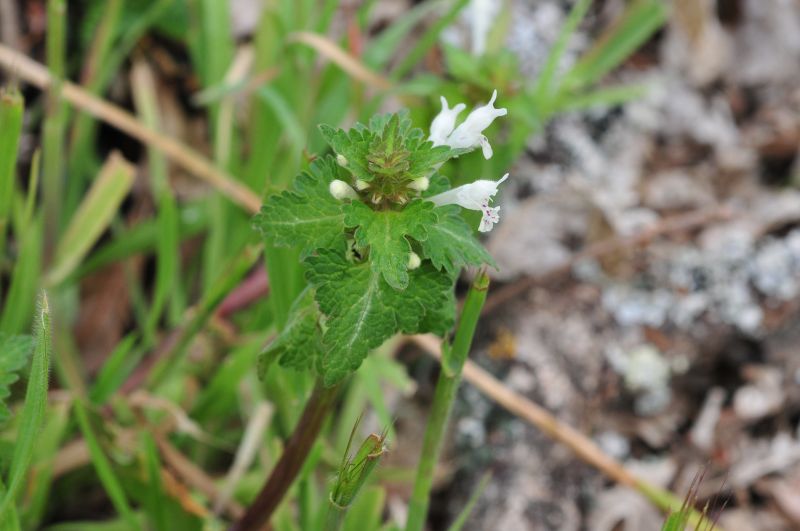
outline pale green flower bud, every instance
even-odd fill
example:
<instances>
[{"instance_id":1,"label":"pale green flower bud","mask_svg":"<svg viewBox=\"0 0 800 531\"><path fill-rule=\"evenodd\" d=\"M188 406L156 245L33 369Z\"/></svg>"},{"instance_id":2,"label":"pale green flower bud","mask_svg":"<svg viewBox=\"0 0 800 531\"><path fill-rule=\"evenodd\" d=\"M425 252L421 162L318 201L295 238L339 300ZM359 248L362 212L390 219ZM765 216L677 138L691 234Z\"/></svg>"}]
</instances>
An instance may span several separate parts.
<instances>
[{"instance_id":1,"label":"pale green flower bud","mask_svg":"<svg viewBox=\"0 0 800 531\"><path fill-rule=\"evenodd\" d=\"M353 188L345 182L341 180L333 180L329 186L329 190L332 196L338 200L351 199L358 199L359 196Z\"/></svg>"},{"instance_id":2,"label":"pale green flower bud","mask_svg":"<svg viewBox=\"0 0 800 531\"><path fill-rule=\"evenodd\" d=\"M429 179L426 177L422 177L412 181L409 185L409 189L410 188L421 192L427 190L429 186Z\"/></svg>"},{"instance_id":3,"label":"pale green flower bud","mask_svg":"<svg viewBox=\"0 0 800 531\"><path fill-rule=\"evenodd\" d=\"M417 269L421 264L421 258L416 253L412 252L409 255L408 265L408 269L411 270Z\"/></svg>"}]
</instances>

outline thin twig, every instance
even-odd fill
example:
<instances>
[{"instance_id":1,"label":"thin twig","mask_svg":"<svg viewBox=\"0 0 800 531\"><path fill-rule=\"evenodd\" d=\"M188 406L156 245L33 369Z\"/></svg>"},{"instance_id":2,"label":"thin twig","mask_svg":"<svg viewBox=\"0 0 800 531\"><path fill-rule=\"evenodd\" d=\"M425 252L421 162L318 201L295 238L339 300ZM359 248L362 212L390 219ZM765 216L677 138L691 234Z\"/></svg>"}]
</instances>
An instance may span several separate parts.
<instances>
[{"instance_id":1,"label":"thin twig","mask_svg":"<svg viewBox=\"0 0 800 531\"><path fill-rule=\"evenodd\" d=\"M325 387L322 382L318 381L312 394L305 406L303 413L286 445L282 454L256 498L251 504L242 518L231 526L230 531L254 531L262 529L269 521L273 513L281 502L300 471L321 429L333 406L341 384L334 387Z\"/></svg>"},{"instance_id":2,"label":"thin twig","mask_svg":"<svg viewBox=\"0 0 800 531\"><path fill-rule=\"evenodd\" d=\"M261 204L260 197L233 177L208 161L203 155L184 144L166 135L146 127L132 115L119 107L91 94L74 83L65 81L60 84L62 98L79 109L86 112L160 151L173 162L218 190L221 193L251 213L257 212ZM41 89L46 90L54 86L54 80L47 68L43 65L0 43L0 64L15 75Z\"/></svg>"},{"instance_id":3,"label":"thin twig","mask_svg":"<svg viewBox=\"0 0 800 531\"><path fill-rule=\"evenodd\" d=\"M590 439L574 428L560 421L539 405L513 391L469 359L463 367L463 378L502 407L571 449L577 456L615 481L638 491L663 510L667 511L681 507L681 499L669 492L636 477L619 462L606 454ZM441 360L441 340L431 335L419 335L410 337L412 341L437 360ZM697 522L703 517L694 510L691 517Z\"/></svg>"},{"instance_id":4,"label":"thin twig","mask_svg":"<svg viewBox=\"0 0 800 531\"><path fill-rule=\"evenodd\" d=\"M215 503L221 499L222 494L217 487L214 479L210 477L200 468L173 446L163 434L156 432L155 437L157 445L165 463L185 482L204 494ZM226 500L222 506L226 513L233 518L240 518L244 512L243 507L233 500Z\"/></svg>"},{"instance_id":5,"label":"thin twig","mask_svg":"<svg viewBox=\"0 0 800 531\"><path fill-rule=\"evenodd\" d=\"M286 42L293 43L303 43L313 48L320 54L336 64L354 78L379 89L389 89L393 85L390 81L370 69L357 59L341 48L334 42L326 37L315 33L304 31L290 33Z\"/></svg>"}]
</instances>

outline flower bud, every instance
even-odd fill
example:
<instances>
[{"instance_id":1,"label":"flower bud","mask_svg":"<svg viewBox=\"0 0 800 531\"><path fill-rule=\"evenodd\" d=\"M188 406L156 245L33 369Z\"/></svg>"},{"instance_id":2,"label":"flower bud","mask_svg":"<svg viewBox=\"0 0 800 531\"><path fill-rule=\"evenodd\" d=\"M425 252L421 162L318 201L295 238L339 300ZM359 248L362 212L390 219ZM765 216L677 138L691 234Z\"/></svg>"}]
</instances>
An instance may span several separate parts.
<instances>
[{"instance_id":1,"label":"flower bud","mask_svg":"<svg viewBox=\"0 0 800 531\"><path fill-rule=\"evenodd\" d=\"M336 155L336 160L339 165L343 167L347 167L348 161L343 155L339 154Z\"/></svg>"},{"instance_id":2,"label":"flower bud","mask_svg":"<svg viewBox=\"0 0 800 531\"><path fill-rule=\"evenodd\" d=\"M329 190L332 196L338 200L351 199L358 199L358 195L354 189L344 181L336 179L338 180L332 180L329 186Z\"/></svg>"},{"instance_id":3,"label":"flower bud","mask_svg":"<svg viewBox=\"0 0 800 531\"><path fill-rule=\"evenodd\" d=\"M426 177L422 177L412 181L409 185L409 188L416 190L421 192L427 190L429 186L429 179Z\"/></svg>"},{"instance_id":4,"label":"flower bud","mask_svg":"<svg viewBox=\"0 0 800 531\"><path fill-rule=\"evenodd\" d=\"M410 252L409 256L408 265L408 269L411 270L417 269L421 264L421 258L416 253Z\"/></svg>"},{"instance_id":5,"label":"flower bud","mask_svg":"<svg viewBox=\"0 0 800 531\"><path fill-rule=\"evenodd\" d=\"M360 179L356 179L355 186L357 190L362 191L367 189L370 187L370 183L366 181Z\"/></svg>"}]
</instances>

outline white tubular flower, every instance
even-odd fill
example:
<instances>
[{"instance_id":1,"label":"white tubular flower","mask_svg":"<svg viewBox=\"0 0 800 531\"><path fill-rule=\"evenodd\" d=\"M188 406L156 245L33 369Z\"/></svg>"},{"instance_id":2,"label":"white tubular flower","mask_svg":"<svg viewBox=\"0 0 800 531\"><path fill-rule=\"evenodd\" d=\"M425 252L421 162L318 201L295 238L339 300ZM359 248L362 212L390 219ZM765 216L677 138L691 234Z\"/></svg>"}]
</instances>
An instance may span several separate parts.
<instances>
[{"instance_id":1,"label":"white tubular flower","mask_svg":"<svg viewBox=\"0 0 800 531\"><path fill-rule=\"evenodd\" d=\"M466 108L466 105L462 103L457 104L451 110L445 97L441 96L442 111L435 117L431 124L429 140L433 142L434 146L443 145L447 143L447 138L453 131L458 114Z\"/></svg>"},{"instance_id":2,"label":"white tubular flower","mask_svg":"<svg viewBox=\"0 0 800 531\"><path fill-rule=\"evenodd\" d=\"M355 186L357 190L362 191L366 190L370 187L370 183L366 181L360 179L356 179Z\"/></svg>"},{"instance_id":3,"label":"white tubular flower","mask_svg":"<svg viewBox=\"0 0 800 531\"><path fill-rule=\"evenodd\" d=\"M447 137L446 144L455 149L463 148L468 149L480 146L486 159L492 158L492 150L487 139L482 133L496 118L507 114L507 108L495 108L494 103L497 97L497 92L495 89L491 98L486 105L477 108L471 112L463 123L461 124Z\"/></svg>"},{"instance_id":4,"label":"white tubular flower","mask_svg":"<svg viewBox=\"0 0 800 531\"><path fill-rule=\"evenodd\" d=\"M329 186L329 190L332 196L338 200L351 199L358 199L358 195L354 189L344 181L336 179L338 180L332 180Z\"/></svg>"},{"instance_id":5,"label":"white tubular flower","mask_svg":"<svg viewBox=\"0 0 800 531\"><path fill-rule=\"evenodd\" d=\"M413 270L418 268L421 264L421 258L415 252L410 252L409 257L408 263L407 265L409 270Z\"/></svg>"},{"instance_id":6,"label":"white tubular flower","mask_svg":"<svg viewBox=\"0 0 800 531\"><path fill-rule=\"evenodd\" d=\"M412 181L408 186L412 189L421 192L427 190L429 186L430 182L427 177L422 177Z\"/></svg>"},{"instance_id":7,"label":"white tubular flower","mask_svg":"<svg viewBox=\"0 0 800 531\"><path fill-rule=\"evenodd\" d=\"M476 56L480 56L484 54L486 47L486 41L492 25L500 7L500 2L497 0L471 0L469 8L471 31L472 54Z\"/></svg>"},{"instance_id":8,"label":"white tubular flower","mask_svg":"<svg viewBox=\"0 0 800 531\"><path fill-rule=\"evenodd\" d=\"M479 232L489 232L499 220L499 213L500 207L491 207L490 203L498 190L498 186L508 178L510 174L506 173L499 181L479 180L472 183L458 187L434 196L428 199L437 206L456 204L463 208L481 211L482 217L479 227Z\"/></svg>"}]
</instances>

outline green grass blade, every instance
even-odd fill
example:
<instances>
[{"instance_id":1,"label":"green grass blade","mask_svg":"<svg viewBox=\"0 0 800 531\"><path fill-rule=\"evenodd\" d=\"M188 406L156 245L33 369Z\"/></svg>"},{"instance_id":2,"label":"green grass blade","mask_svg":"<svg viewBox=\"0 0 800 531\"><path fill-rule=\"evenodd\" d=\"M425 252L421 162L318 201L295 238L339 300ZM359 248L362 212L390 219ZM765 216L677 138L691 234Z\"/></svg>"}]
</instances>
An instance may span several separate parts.
<instances>
[{"instance_id":1,"label":"green grass blade","mask_svg":"<svg viewBox=\"0 0 800 531\"><path fill-rule=\"evenodd\" d=\"M64 186L63 171L65 166L63 152L67 113L67 108L62 100L60 92L60 81L65 78L66 26L67 15L66 0L49 0L47 4L47 30L46 34L47 64L51 75L56 82L48 90L46 104L46 115L43 127L43 198L45 222L46 249L52 249L60 231L61 212L64 199ZM47 251L46 260L49 264L51 257Z\"/></svg>"},{"instance_id":2,"label":"green grass blade","mask_svg":"<svg viewBox=\"0 0 800 531\"><path fill-rule=\"evenodd\" d=\"M491 474L487 472L481 478L478 484L474 490L467 503L460 512L457 518L449 528L448 531L460 531L463 527L478 501L488 485L491 478Z\"/></svg>"},{"instance_id":3,"label":"green grass blade","mask_svg":"<svg viewBox=\"0 0 800 531\"><path fill-rule=\"evenodd\" d=\"M103 451L99 441L92 427L86 407L81 399L75 399L75 409L76 419L89 450L90 457L102 485L116 511L128 524L131 529L139 529L139 525L132 511L123 487L115 474L111 463Z\"/></svg>"},{"instance_id":4,"label":"green grass blade","mask_svg":"<svg viewBox=\"0 0 800 531\"><path fill-rule=\"evenodd\" d=\"M386 499L386 492L383 488L376 486L365 488L363 493L353 502L352 507L347 513L344 520L343 531L375 530L380 528L381 519Z\"/></svg>"},{"instance_id":5,"label":"green grass blade","mask_svg":"<svg viewBox=\"0 0 800 531\"><path fill-rule=\"evenodd\" d=\"M46 420L34 452L32 472L33 481L27 497L29 501L22 515L23 524L25 529L39 529L46 509L53 482L53 474L56 456L65 436L68 432L70 417L71 403L67 401L54 403L48 408Z\"/></svg>"},{"instance_id":6,"label":"green grass blade","mask_svg":"<svg viewBox=\"0 0 800 531\"><path fill-rule=\"evenodd\" d=\"M16 177L16 163L24 111L24 101L22 96L16 88L0 89L0 257L4 256L6 231L11 217L12 200L14 196Z\"/></svg>"},{"instance_id":7,"label":"green grass blade","mask_svg":"<svg viewBox=\"0 0 800 531\"><path fill-rule=\"evenodd\" d=\"M14 449L7 483L8 487L0 503L0 522L4 522L13 506L16 496L23 484L42 425L47 404L51 350L51 329L49 303L46 294L41 293L34 328L34 337L35 345L30 374L26 392L25 401L20 417L20 426Z\"/></svg>"},{"instance_id":8,"label":"green grass blade","mask_svg":"<svg viewBox=\"0 0 800 531\"><path fill-rule=\"evenodd\" d=\"M101 18L96 26L91 44L87 49L88 57L84 63L81 74L81 85L93 95L99 95L104 87L103 81L107 76L105 69L117 69L108 60L116 35L124 0L106 0ZM74 207L78 200L81 188L91 176L97 163L95 152L95 138L96 122L93 117L85 113L81 113L76 116L70 135L70 144L67 162L72 185L68 194L68 205Z\"/></svg>"},{"instance_id":9,"label":"green grass blade","mask_svg":"<svg viewBox=\"0 0 800 531\"><path fill-rule=\"evenodd\" d=\"M639 0L629 5L621 19L605 32L597 42L565 76L563 85L566 90L579 91L598 81L605 75L620 64L648 39L665 23L668 13L665 4L660 0Z\"/></svg>"},{"instance_id":10,"label":"green grass blade","mask_svg":"<svg viewBox=\"0 0 800 531\"><path fill-rule=\"evenodd\" d=\"M17 257L13 268L5 302L0 313L0 332L17 334L28 328L33 314L37 292L39 286L42 264L42 219L34 217L34 205L38 190L40 150L36 150L32 157L27 196L21 217L16 215L14 228L17 239Z\"/></svg>"},{"instance_id":11,"label":"green grass blade","mask_svg":"<svg viewBox=\"0 0 800 531\"><path fill-rule=\"evenodd\" d=\"M12 271L9 287L2 305L2 312L0 316L0 331L12 334L19 334L28 327L34 311L36 296L39 286L42 256L42 223L41 219L37 219L27 226L19 236L17 260Z\"/></svg>"},{"instance_id":12,"label":"green grass blade","mask_svg":"<svg viewBox=\"0 0 800 531\"><path fill-rule=\"evenodd\" d=\"M460 12L466 7L468 0L456 0L443 16L430 26L406 56L392 73L391 77L394 81L401 79L417 65L418 65L425 55L436 43L442 31L455 21Z\"/></svg>"},{"instance_id":13,"label":"green grass blade","mask_svg":"<svg viewBox=\"0 0 800 531\"><path fill-rule=\"evenodd\" d=\"M22 214L22 218L20 227L26 227L30 225L34 215L37 193L38 195L40 168L41 150L37 149L32 156L29 177L27 195L25 199L25 205ZM17 232L22 232L18 228Z\"/></svg>"},{"instance_id":14,"label":"green grass blade","mask_svg":"<svg viewBox=\"0 0 800 531\"><path fill-rule=\"evenodd\" d=\"M265 86L258 90L258 96L275 114L295 151L300 152L305 144L306 140L306 134L301 122L291 107L289 103L280 92L269 86Z\"/></svg>"},{"instance_id":15,"label":"green grass blade","mask_svg":"<svg viewBox=\"0 0 800 531\"><path fill-rule=\"evenodd\" d=\"M661 531L685 531L688 521L688 512L682 510L682 511L670 513L665 521Z\"/></svg>"},{"instance_id":16,"label":"green grass blade","mask_svg":"<svg viewBox=\"0 0 800 531\"><path fill-rule=\"evenodd\" d=\"M591 0L579 0L574 6L570 12L567 19L559 33L555 44L548 55L547 61L538 78L534 87L533 92L535 101L543 103L549 99L549 95L555 91L554 82L556 74L570 39L591 5Z\"/></svg>"},{"instance_id":17,"label":"green grass blade","mask_svg":"<svg viewBox=\"0 0 800 531\"><path fill-rule=\"evenodd\" d=\"M264 336L260 335L248 343L233 351L228 355L215 372L209 383L202 388L193 406L190 414L191 418L202 420L214 417L222 417L236 410L237 402L237 390L240 382L255 366L258 355L266 341Z\"/></svg>"},{"instance_id":18,"label":"green grass blade","mask_svg":"<svg viewBox=\"0 0 800 531\"><path fill-rule=\"evenodd\" d=\"M4 519L0 518L0 531L21 531L21 528L18 515L16 511L16 507L12 504L9 509L8 513ZM7 491L0 477L0 497L5 496Z\"/></svg>"},{"instance_id":19,"label":"green grass blade","mask_svg":"<svg viewBox=\"0 0 800 531\"><path fill-rule=\"evenodd\" d=\"M133 256L140 253L151 253L157 250L160 235L158 221L145 220L129 228L115 232L115 238L92 253L64 282L71 282L86 276L110 264ZM202 215L202 209L197 205L187 205L179 210L179 233L184 237L192 237L203 231L208 226L208 218Z\"/></svg>"},{"instance_id":20,"label":"green grass blade","mask_svg":"<svg viewBox=\"0 0 800 531\"><path fill-rule=\"evenodd\" d=\"M46 527L43 531L131 531L131 522L123 519L116 519L112 520L99 522L95 521L82 521L62 523ZM139 513L135 513L137 527L133 529L140 529L144 528L144 520Z\"/></svg>"},{"instance_id":21,"label":"green grass blade","mask_svg":"<svg viewBox=\"0 0 800 531\"><path fill-rule=\"evenodd\" d=\"M214 311L228 293L237 286L259 257L261 251L260 247L247 247L237 256L233 257L213 283L192 313L192 317L182 329L172 348L154 368L149 379L149 386L156 387L178 368L188 345L195 336L203 328Z\"/></svg>"},{"instance_id":22,"label":"green grass blade","mask_svg":"<svg viewBox=\"0 0 800 531\"><path fill-rule=\"evenodd\" d=\"M145 431L142 435L143 442L142 446L144 450L148 484L146 496L146 504L152 527L155 531L170 531L171 528L167 517L166 508L164 502L168 497L164 491L161 479L161 466L157 447L155 441L150 433Z\"/></svg>"},{"instance_id":23,"label":"green grass blade","mask_svg":"<svg viewBox=\"0 0 800 531\"><path fill-rule=\"evenodd\" d=\"M167 161L161 152L148 146L148 164L151 180L151 185L158 206L157 221L159 237L157 241L157 263L154 292L144 332L150 344L168 299L173 302L171 315L176 318L182 310L179 276L179 259L180 241L178 209L168 178ZM156 94L156 83L151 70L144 61L134 64L131 75L131 83L136 107L139 115L146 126L156 130L160 130L159 112Z\"/></svg>"},{"instance_id":24,"label":"green grass blade","mask_svg":"<svg viewBox=\"0 0 800 531\"><path fill-rule=\"evenodd\" d=\"M149 4L146 11L136 18L118 29L121 35L108 50L106 54L101 54L104 58L99 64L94 76L88 80L88 84L85 88L92 93L98 95L104 92L123 62L127 60L132 49L147 31L166 11L176 0L155 0ZM93 141L96 124L95 118L85 113L80 113L76 117L70 136L72 142L69 160L70 175L91 175L95 170L97 165L94 154ZM110 19L107 12L104 20Z\"/></svg>"},{"instance_id":25,"label":"green grass blade","mask_svg":"<svg viewBox=\"0 0 800 531\"><path fill-rule=\"evenodd\" d=\"M121 203L133 184L135 168L127 162L117 153L112 153L104 165L98 177L72 219L56 250L55 264L47 276L47 284L52 285L60 283L75 269L97 240L107 228Z\"/></svg>"},{"instance_id":26,"label":"green grass blade","mask_svg":"<svg viewBox=\"0 0 800 531\"><path fill-rule=\"evenodd\" d=\"M336 12L339 7L340 1L338 0L325 0L324 4L321 10L319 10L319 14L315 26L315 32L321 34L327 34L328 30Z\"/></svg>"},{"instance_id":27,"label":"green grass blade","mask_svg":"<svg viewBox=\"0 0 800 531\"><path fill-rule=\"evenodd\" d=\"M377 36L365 49L363 57L365 64L375 69L383 68L402 45L414 27L427 17L434 13L444 2L436 0L430 0L415 6L403 14Z\"/></svg>"},{"instance_id":28,"label":"green grass blade","mask_svg":"<svg viewBox=\"0 0 800 531\"><path fill-rule=\"evenodd\" d=\"M121 340L103 365L89 393L89 399L91 403L98 405L104 404L123 383L138 364L144 353L141 349L133 350L137 340L136 334L130 334Z\"/></svg>"},{"instance_id":29,"label":"green grass blade","mask_svg":"<svg viewBox=\"0 0 800 531\"><path fill-rule=\"evenodd\" d=\"M562 102L557 102L554 106L558 112L563 112L580 110L602 106L615 106L641 97L646 94L648 87L641 85L623 85L621 86L611 86L593 90L584 94L565 96Z\"/></svg>"}]
</instances>

